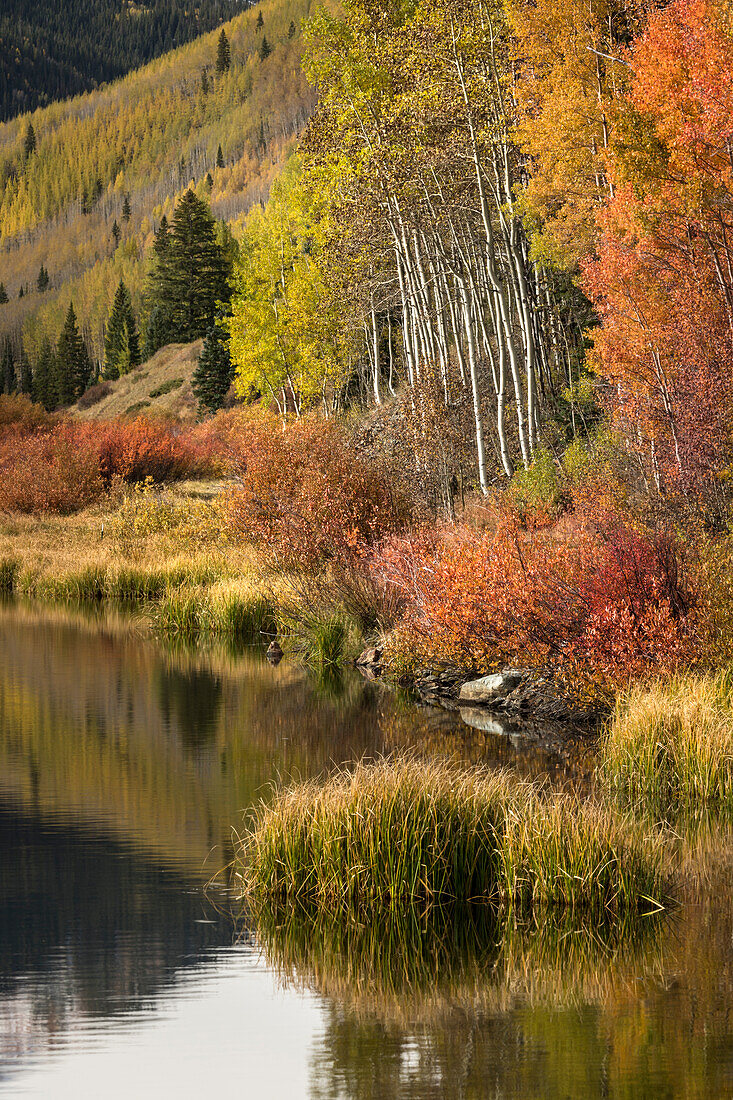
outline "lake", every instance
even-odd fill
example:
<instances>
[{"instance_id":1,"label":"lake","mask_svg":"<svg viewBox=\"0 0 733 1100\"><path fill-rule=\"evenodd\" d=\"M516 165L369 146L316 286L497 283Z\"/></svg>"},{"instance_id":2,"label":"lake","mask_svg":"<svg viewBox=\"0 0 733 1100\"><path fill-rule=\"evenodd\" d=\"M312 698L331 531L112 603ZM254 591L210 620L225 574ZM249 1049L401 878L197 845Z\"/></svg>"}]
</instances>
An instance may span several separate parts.
<instances>
[{"instance_id":1,"label":"lake","mask_svg":"<svg viewBox=\"0 0 733 1100\"><path fill-rule=\"evenodd\" d=\"M570 932L549 945L539 933L518 944L428 923L399 934L393 929L257 928L237 900L230 865L245 811L282 779L311 776L361 757L424 746L569 785L586 783L592 768L592 749L528 727L505 733L470 728L448 712L420 709L353 675L319 682L290 661L273 668L258 654L173 652L156 645L133 619L98 619L10 606L0 617L0 1098L196 1097L225 1089L251 1097L374 1100L444 1098L733 1098L733 884L730 840L712 830L695 841L681 907L632 942Z\"/></svg>"}]
</instances>

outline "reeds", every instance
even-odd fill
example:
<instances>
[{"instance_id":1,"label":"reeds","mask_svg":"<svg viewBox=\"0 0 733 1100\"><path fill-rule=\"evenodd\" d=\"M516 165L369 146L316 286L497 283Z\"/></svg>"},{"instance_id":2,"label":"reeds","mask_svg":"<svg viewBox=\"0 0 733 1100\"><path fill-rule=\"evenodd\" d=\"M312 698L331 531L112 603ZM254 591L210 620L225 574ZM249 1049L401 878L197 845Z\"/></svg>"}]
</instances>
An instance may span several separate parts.
<instances>
[{"instance_id":1,"label":"reeds","mask_svg":"<svg viewBox=\"0 0 733 1100\"><path fill-rule=\"evenodd\" d=\"M625 803L644 806L651 812L673 818L712 812L728 818L733 818L733 678L729 672L714 676L684 676L669 682L631 688L619 701L601 746L599 773Z\"/></svg>"},{"instance_id":2,"label":"reeds","mask_svg":"<svg viewBox=\"0 0 733 1100\"><path fill-rule=\"evenodd\" d=\"M9 556L0 559L0 596L6 597L11 596L15 593L21 568L19 560L14 557Z\"/></svg>"},{"instance_id":3,"label":"reeds","mask_svg":"<svg viewBox=\"0 0 733 1100\"><path fill-rule=\"evenodd\" d=\"M616 813L543 791L502 772L464 768L448 763L407 757L356 766L355 770L339 772L323 784L307 783L284 790L257 811L250 833L243 839L239 856L244 891L255 898L311 905L352 914L435 904L481 902L515 913L535 915L548 910L580 913L598 918L652 909L662 902L666 889L665 861L660 845Z\"/></svg>"}]
</instances>

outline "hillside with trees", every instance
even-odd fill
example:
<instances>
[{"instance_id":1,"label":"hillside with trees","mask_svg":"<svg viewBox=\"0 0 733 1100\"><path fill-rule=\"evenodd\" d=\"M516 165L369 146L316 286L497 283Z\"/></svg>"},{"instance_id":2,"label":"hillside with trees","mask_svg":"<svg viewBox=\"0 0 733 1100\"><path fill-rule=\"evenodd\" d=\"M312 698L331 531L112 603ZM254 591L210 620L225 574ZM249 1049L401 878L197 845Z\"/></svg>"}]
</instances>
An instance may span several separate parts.
<instances>
[{"instance_id":1,"label":"hillside with trees","mask_svg":"<svg viewBox=\"0 0 733 1100\"><path fill-rule=\"evenodd\" d=\"M0 120L94 89L211 30L249 6L249 0L200 0L193 9L180 0L156 0L143 6L128 0L77 0L72 4L51 0L35 0L32 5L20 0L4 0L0 14L0 52L5 60L0 72Z\"/></svg>"},{"instance_id":2,"label":"hillside with trees","mask_svg":"<svg viewBox=\"0 0 733 1100\"><path fill-rule=\"evenodd\" d=\"M314 94L301 70L301 24L310 12L310 0L269 0L219 28L106 88L0 124L0 332L10 338L18 360L24 353L35 363L46 340L56 343L72 301L91 360L104 363L106 326L120 282L126 287L144 346L149 310L145 292L154 256L154 240L164 218L170 223L178 200L191 189L210 209L216 222L234 224L254 205L266 199L272 182L313 110Z\"/></svg>"}]
</instances>

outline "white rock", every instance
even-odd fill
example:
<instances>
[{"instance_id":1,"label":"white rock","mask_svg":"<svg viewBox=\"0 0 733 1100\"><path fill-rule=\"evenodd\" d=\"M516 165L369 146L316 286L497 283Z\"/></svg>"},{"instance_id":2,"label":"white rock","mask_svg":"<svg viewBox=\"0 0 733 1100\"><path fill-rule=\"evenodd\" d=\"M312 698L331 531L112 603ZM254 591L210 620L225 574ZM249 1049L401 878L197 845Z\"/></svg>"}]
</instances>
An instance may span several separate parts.
<instances>
[{"instance_id":1,"label":"white rock","mask_svg":"<svg viewBox=\"0 0 733 1100\"><path fill-rule=\"evenodd\" d=\"M467 682L462 686L459 697L461 701L477 703L487 703L495 701L504 697L517 687L524 678L524 673L520 670L513 670L509 669L502 672L489 675L476 680Z\"/></svg>"}]
</instances>

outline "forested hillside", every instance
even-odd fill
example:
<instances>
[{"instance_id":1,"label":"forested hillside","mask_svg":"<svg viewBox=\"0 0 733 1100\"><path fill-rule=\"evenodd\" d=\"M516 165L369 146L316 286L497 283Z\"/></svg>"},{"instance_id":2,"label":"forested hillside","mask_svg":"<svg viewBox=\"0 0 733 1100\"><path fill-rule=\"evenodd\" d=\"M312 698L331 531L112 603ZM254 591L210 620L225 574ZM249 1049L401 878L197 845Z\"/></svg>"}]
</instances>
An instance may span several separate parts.
<instances>
[{"instance_id":1,"label":"forested hillside","mask_svg":"<svg viewBox=\"0 0 733 1100\"><path fill-rule=\"evenodd\" d=\"M191 187L209 204L216 219L235 220L264 198L288 151L312 111L314 97L301 70L301 23L310 11L310 0L268 0L224 25L228 56L221 60L219 29L105 88L0 124L0 304L0 332L11 336L17 350L22 334L26 351L35 363L45 337L56 342L71 300L92 357L103 359L105 325L121 278L129 289L135 313L139 316L154 234L164 215L170 220L177 199Z\"/></svg>"},{"instance_id":2,"label":"forested hillside","mask_svg":"<svg viewBox=\"0 0 733 1100\"><path fill-rule=\"evenodd\" d=\"M250 0L200 0L193 6L182 0L155 0L143 5L130 0L76 0L73 4L60 0L4 0L0 14L0 54L4 58L0 73L0 119L87 91L124 74L210 30L249 6Z\"/></svg>"}]
</instances>

